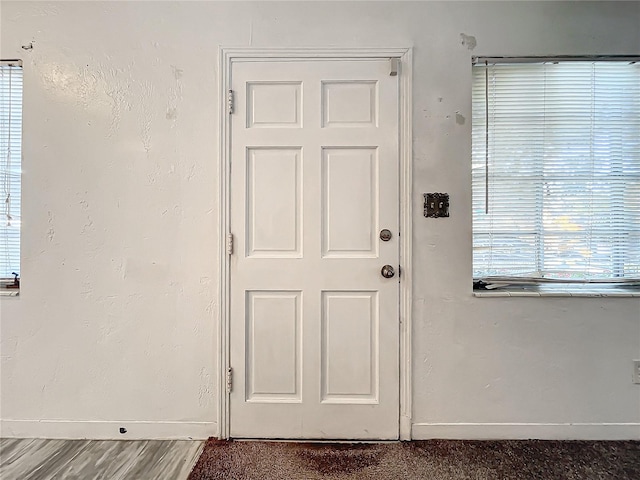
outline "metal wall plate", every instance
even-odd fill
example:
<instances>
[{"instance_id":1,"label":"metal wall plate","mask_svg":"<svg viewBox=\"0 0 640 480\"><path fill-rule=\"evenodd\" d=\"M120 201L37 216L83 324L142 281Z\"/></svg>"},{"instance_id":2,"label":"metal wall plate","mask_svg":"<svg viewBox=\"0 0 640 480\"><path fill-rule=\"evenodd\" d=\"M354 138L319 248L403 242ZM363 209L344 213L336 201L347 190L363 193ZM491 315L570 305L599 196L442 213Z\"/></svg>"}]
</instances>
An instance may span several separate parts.
<instances>
[{"instance_id":1,"label":"metal wall plate","mask_svg":"<svg viewBox=\"0 0 640 480\"><path fill-rule=\"evenodd\" d=\"M449 217L449 193L424 193L424 217L430 218Z\"/></svg>"}]
</instances>

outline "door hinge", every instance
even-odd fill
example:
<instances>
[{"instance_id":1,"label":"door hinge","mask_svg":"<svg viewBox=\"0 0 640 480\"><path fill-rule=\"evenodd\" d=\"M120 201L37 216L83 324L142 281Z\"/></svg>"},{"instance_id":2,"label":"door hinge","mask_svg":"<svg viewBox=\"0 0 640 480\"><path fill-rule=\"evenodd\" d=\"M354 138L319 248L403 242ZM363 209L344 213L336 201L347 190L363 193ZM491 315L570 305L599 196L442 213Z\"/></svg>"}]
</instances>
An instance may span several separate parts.
<instances>
[{"instance_id":1,"label":"door hinge","mask_svg":"<svg viewBox=\"0 0 640 480\"><path fill-rule=\"evenodd\" d=\"M232 392L233 382L233 371L231 367L230 366L227 370L226 375L226 389L227 393L231 393Z\"/></svg>"},{"instance_id":2,"label":"door hinge","mask_svg":"<svg viewBox=\"0 0 640 480\"><path fill-rule=\"evenodd\" d=\"M227 97L228 105L228 110L229 114L233 114L234 112L234 92L233 90L229 90L228 93L228 99Z\"/></svg>"},{"instance_id":3,"label":"door hinge","mask_svg":"<svg viewBox=\"0 0 640 480\"><path fill-rule=\"evenodd\" d=\"M227 237L227 251L228 255L232 255L234 250L234 239L233 234L229 233Z\"/></svg>"}]
</instances>

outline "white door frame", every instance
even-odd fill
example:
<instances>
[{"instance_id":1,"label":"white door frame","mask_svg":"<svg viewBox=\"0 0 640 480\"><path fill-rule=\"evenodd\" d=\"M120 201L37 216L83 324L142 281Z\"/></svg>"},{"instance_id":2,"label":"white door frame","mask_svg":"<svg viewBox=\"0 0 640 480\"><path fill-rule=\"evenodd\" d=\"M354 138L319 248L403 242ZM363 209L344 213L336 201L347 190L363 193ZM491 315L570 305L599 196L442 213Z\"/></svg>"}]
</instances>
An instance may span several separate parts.
<instances>
[{"instance_id":1,"label":"white door frame","mask_svg":"<svg viewBox=\"0 0 640 480\"><path fill-rule=\"evenodd\" d=\"M412 362L411 351L412 324L411 319L412 289L412 103L412 48L285 48L221 47L219 51L219 199L219 258L220 262L218 328L217 333L218 371L218 438L226 439L230 438L230 406L226 375L230 365L230 280L229 257L227 250L227 239L230 232L230 139L229 95L231 68L233 62L244 61L320 60L357 59L399 59L399 162L400 196L399 200L400 230L400 261L401 271L399 317L400 332L399 387L400 408L399 429L401 440L411 440L412 394L411 371Z\"/></svg>"}]
</instances>

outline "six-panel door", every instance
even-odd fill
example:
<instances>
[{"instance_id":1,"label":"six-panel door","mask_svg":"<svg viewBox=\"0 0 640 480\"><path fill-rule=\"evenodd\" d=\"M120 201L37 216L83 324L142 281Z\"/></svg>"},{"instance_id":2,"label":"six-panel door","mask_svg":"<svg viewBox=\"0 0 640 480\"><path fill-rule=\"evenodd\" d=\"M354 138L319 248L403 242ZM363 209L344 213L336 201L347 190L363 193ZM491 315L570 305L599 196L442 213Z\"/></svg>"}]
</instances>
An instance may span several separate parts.
<instances>
[{"instance_id":1,"label":"six-panel door","mask_svg":"<svg viewBox=\"0 0 640 480\"><path fill-rule=\"evenodd\" d=\"M231 260L231 365L235 376L230 402L231 433L232 437L335 439L398 439L398 354L399 332L398 309L399 277L384 278L379 271L386 264L398 266L398 78L390 76L388 60L334 61L320 60L283 62L237 62L232 65L232 83L236 104L231 123L231 229L237 245ZM385 228L393 233L390 241L382 242L378 233Z\"/></svg>"}]
</instances>

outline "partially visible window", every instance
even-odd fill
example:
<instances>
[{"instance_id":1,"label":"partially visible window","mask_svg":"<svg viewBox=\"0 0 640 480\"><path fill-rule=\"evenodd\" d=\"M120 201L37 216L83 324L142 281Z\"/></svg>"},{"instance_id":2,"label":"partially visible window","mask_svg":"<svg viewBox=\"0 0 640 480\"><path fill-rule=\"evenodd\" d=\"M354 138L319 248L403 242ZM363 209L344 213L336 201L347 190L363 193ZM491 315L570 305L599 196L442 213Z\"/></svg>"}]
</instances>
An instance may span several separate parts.
<instances>
[{"instance_id":1,"label":"partially visible window","mask_svg":"<svg viewBox=\"0 0 640 480\"><path fill-rule=\"evenodd\" d=\"M534 283L548 280L586 282L632 282L640 280L640 67L639 58L601 60L555 59L528 61L524 59L510 61L478 59L473 66L473 151L472 157L473 205L473 260L474 280L495 277L518 277Z\"/></svg>"},{"instance_id":2,"label":"partially visible window","mask_svg":"<svg viewBox=\"0 0 640 480\"><path fill-rule=\"evenodd\" d=\"M2 290L11 289L17 289L20 272L20 239L21 217L21 165L22 109L22 95L23 87L22 66L20 61L0 61L0 218L0 278Z\"/></svg>"}]
</instances>

